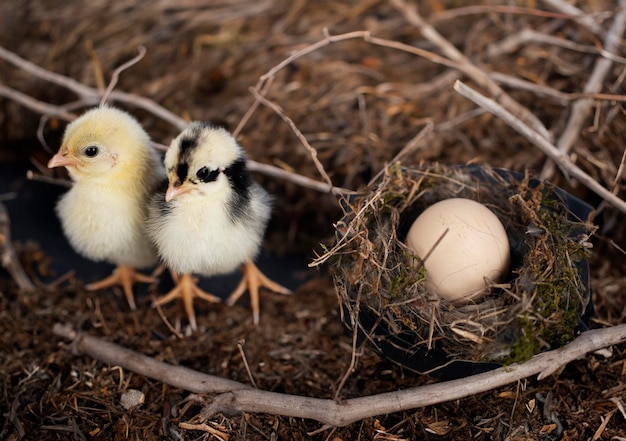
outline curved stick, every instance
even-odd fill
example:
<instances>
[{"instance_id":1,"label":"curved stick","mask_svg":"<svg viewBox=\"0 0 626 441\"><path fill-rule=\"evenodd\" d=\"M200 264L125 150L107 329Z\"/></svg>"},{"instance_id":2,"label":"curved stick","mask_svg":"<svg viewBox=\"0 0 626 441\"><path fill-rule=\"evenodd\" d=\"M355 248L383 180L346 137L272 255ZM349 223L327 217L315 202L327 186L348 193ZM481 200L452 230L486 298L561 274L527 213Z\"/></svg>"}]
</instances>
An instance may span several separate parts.
<instances>
[{"instance_id":1,"label":"curved stick","mask_svg":"<svg viewBox=\"0 0 626 441\"><path fill-rule=\"evenodd\" d=\"M565 152L559 149L534 130L494 101L481 94L458 80L457 79L453 87L458 93L498 117L535 145L547 156L559 166L566 175L571 175L588 188L614 207L626 214L626 202L611 191L604 187L597 181L574 163Z\"/></svg>"},{"instance_id":2,"label":"curved stick","mask_svg":"<svg viewBox=\"0 0 626 441\"><path fill-rule=\"evenodd\" d=\"M76 353L85 353L102 362L121 367L181 389L200 394L218 394L212 398L207 414L213 413L254 412L311 419L333 426L344 426L365 418L456 400L490 390L536 374L540 380L550 375L571 361L579 358L590 352L626 341L626 324L586 332L564 347L537 355L525 363L519 363L470 377L424 386L337 402L332 400L277 393L255 389L248 385L195 371L188 368L170 365L92 336L76 333L70 326L56 323L53 329L54 334L73 341L73 347Z\"/></svg>"}]
</instances>

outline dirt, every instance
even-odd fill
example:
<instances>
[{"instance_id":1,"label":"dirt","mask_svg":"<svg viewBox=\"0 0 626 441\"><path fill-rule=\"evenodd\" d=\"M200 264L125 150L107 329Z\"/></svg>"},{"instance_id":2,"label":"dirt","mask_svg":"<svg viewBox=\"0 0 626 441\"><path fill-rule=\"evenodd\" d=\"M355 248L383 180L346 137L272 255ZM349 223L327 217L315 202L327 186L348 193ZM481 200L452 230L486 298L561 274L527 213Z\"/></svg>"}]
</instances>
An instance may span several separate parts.
<instances>
[{"instance_id":1,"label":"dirt","mask_svg":"<svg viewBox=\"0 0 626 441\"><path fill-rule=\"evenodd\" d=\"M588 355L540 382L534 377L457 401L378 416L333 429L313 420L254 413L202 417L202 410L211 400L73 352L70 344L51 332L57 322L162 361L249 384L263 390L328 399L347 399L433 383L437 380L406 370L363 347L351 372L352 338L343 326L329 264L312 269L307 266L333 239L333 225L343 215L335 197L260 172L254 175L275 197L274 213L258 264L296 291L290 296L262 293L260 326L253 326L247 298L232 306L197 302L198 332L190 333L180 305L171 303L160 312L151 307L152 298L165 292L170 282L138 288L138 310L130 311L120 291L86 292L82 286L110 272L110 267L85 261L71 251L60 230L53 209L62 187L23 178L27 169L34 170L51 156L36 137L40 114L6 98L0 98L0 197L11 217L13 238L21 261L38 289L22 293L5 270L0 270L0 440L196 440L200 439L301 440L441 440L626 439L625 396L626 398L626 343ZM137 54L137 45L146 46L146 58L122 73L116 90L143 96L186 118L210 120L235 130L255 101L249 89L266 73L297 51L323 40L325 27L333 35L366 30L376 37L441 54L391 1L307 2L225 0L216 2L89 2L36 1L0 4L2 46L39 66L97 88L99 71L107 84L114 69ZM429 122L435 124L432 134L402 159L405 164L433 161L457 164L475 162L539 175L547 157L498 119L486 113L467 114L476 107L451 89L455 78L489 94L467 76L424 56L355 37L315 48L274 74L266 96L291 119L292 127L273 109L260 105L242 127L239 140L254 161L276 165L318 181L323 179L293 127L301 131L336 186L359 190ZM603 40L569 18L537 2L481 2L478 9L458 9L464 2L432 0L420 3L420 14L481 70L501 72L565 94L581 92L600 54L594 51ZM625 215L603 203L597 195L557 171L550 180L599 209L590 274L596 311L591 323L594 329L626 323ZM584 171L624 199L624 175L615 180L624 152L626 125L621 101L599 97L580 129L571 155ZM536 116L557 138L565 131L573 99L503 85L504 90ZM57 106L74 100L77 96L0 60L2 84ZM167 145L178 130L149 112L127 103L115 103L136 114L154 140ZM619 10L613 2L600 0L577 5L607 31ZM618 59L603 80L601 92L622 97L623 60ZM502 42L527 28L544 34L543 41L522 41L515 49L497 52ZM57 150L65 121L54 117L44 124L43 134L52 151ZM202 282L223 296L236 285L237 275ZM143 392L144 403L127 410L121 403L131 389ZM579 44L573 50L547 40L547 35ZM217 432L183 428L201 420ZM620 44L616 55L626 55Z\"/></svg>"}]
</instances>

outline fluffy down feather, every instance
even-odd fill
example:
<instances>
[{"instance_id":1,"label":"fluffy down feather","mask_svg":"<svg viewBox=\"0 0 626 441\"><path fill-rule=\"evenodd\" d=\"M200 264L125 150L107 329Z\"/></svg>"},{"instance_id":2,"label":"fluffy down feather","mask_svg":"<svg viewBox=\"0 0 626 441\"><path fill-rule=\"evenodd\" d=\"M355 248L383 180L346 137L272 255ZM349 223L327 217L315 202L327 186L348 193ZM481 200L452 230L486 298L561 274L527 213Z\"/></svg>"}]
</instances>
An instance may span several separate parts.
<instances>
[{"instance_id":1,"label":"fluffy down feather","mask_svg":"<svg viewBox=\"0 0 626 441\"><path fill-rule=\"evenodd\" d=\"M98 107L87 112L70 124L66 128L60 152L50 161L63 162L74 182L72 187L59 201L57 209L65 233L75 250L93 261L105 261L117 265L126 265L134 267L145 267L156 262L156 253L145 231L145 221L149 199L164 174L157 152L151 146L149 137L136 120L126 112L110 107ZM98 152L92 156L95 148Z\"/></svg>"},{"instance_id":2,"label":"fluffy down feather","mask_svg":"<svg viewBox=\"0 0 626 441\"><path fill-rule=\"evenodd\" d=\"M169 268L182 276L177 285L171 292L158 300L156 304L164 304L180 296L183 300L192 328L196 328L192 298L199 297L212 302L220 300L199 289L192 280L190 273L202 274L207 276L230 273L243 264L244 278L229 299L229 303L236 301L247 288L250 292L254 321L258 324L258 287L263 286L286 295L290 291L266 278L252 262L260 250L263 235L270 217L271 205L268 193L253 180L247 169L245 154L236 141L227 131L204 123L194 122L173 140L165 156L165 166L168 180L154 197L149 212L149 233L156 245L159 255Z\"/></svg>"}]
</instances>

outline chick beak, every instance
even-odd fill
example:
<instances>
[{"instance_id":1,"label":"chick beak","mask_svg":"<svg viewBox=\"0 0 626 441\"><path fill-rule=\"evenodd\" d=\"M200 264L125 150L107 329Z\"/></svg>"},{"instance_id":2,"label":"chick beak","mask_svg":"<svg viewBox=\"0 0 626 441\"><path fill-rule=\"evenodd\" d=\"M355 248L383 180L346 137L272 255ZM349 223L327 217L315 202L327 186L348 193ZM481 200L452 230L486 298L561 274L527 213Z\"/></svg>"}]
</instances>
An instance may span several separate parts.
<instances>
[{"instance_id":1,"label":"chick beak","mask_svg":"<svg viewBox=\"0 0 626 441\"><path fill-rule=\"evenodd\" d=\"M188 182L182 183L180 179L177 178L173 180L170 180L168 188L165 195L165 201L168 202L177 197L192 190L193 188L192 184Z\"/></svg>"},{"instance_id":2,"label":"chick beak","mask_svg":"<svg viewBox=\"0 0 626 441\"><path fill-rule=\"evenodd\" d=\"M48 168L53 168L62 166L67 167L79 165L77 161L74 157L69 155L67 151L60 151L53 156L47 164Z\"/></svg>"}]
</instances>

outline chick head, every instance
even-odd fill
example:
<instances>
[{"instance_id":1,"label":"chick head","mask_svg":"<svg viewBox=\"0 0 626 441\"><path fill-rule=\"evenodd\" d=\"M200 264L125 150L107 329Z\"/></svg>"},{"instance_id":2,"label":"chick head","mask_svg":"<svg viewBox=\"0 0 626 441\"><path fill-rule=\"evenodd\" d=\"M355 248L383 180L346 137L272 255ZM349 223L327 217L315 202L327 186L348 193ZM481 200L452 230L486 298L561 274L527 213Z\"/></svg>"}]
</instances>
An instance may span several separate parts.
<instances>
[{"instance_id":1,"label":"chick head","mask_svg":"<svg viewBox=\"0 0 626 441\"><path fill-rule=\"evenodd\" d=\"M189 198L219 194L227 194L232 191L247 191L250 184L250 177L246 169L246 160L244 152L233 137L224 129L215 127L207 123L193 122L177 137L173 140L165 156L164 161L169 184L165 197L167 202L175 198Z\"/></svg>"},{"instance_id":2,"label":"chick head","mask_svg":"<svg viewBox=\"0 0 626 441\"><path fill-rule=\"evenodd\" d=\"M123 111L111 107L101 106L88 111L67 126L60 149L47 164L49 168L64 166L73 180L78 181L85 179L112 179L118 176L133 175L133 169L141 171L143 165L151 161L153 153L149 137L135 118Z\"/></svg>"}]
</instances>

